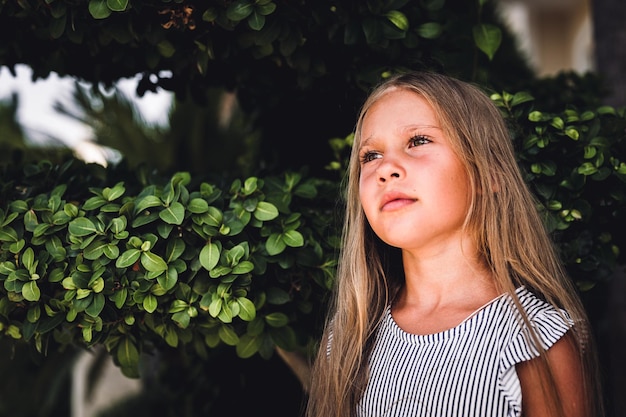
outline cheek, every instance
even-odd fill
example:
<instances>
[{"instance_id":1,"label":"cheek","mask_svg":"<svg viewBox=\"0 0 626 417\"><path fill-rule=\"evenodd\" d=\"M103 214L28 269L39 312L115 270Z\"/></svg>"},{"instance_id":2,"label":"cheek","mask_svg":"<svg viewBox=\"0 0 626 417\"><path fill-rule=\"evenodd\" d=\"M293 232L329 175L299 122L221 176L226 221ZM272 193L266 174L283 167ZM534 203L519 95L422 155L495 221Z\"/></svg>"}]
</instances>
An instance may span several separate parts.
<instances>
[{"instance_id":1,"label":"cheek","mask_svg":"<svg viewBox=\"0 0 626 417\"><path fill-rule=\"evenodd\" d=\"M368 194L368 190L366 186L359 187L359 200L361 205L361 209L369 223L371 217L374 213L375 208L374 205L373 198Z\"/></svg>"}]
</instances>

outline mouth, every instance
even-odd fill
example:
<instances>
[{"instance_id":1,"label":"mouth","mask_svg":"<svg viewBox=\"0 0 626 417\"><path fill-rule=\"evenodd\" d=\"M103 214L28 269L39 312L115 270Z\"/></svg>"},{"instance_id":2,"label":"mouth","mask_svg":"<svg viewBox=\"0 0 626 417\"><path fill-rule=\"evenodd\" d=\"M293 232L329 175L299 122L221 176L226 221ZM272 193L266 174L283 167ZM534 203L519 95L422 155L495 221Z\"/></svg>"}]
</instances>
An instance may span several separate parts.
<instances>
[{"instance_id":1,"label":"mouth","mask_svg":"<svg viewBox=\"0 0 626 417\"><path fill-rule=\"evenodd\" d=\"M380 209L382 211L390 211L399 209L407 206L417 201L417 199L408 196L401 193L389 193L384 196Z\"/></svg>"}]
</instances>

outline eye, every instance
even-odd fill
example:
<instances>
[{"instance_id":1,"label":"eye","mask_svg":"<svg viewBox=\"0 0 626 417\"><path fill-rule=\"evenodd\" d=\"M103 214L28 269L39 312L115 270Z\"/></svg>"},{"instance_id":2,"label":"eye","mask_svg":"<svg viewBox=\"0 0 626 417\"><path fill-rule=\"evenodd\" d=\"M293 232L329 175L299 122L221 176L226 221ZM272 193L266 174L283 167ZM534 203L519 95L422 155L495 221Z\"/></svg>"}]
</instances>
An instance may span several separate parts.
<instances>
[{"instance_id":1,"label":"eye","mask_svg":"<svg viewBox=\"0 0 626 417\"><path fill-rule=\"evenodd\" d=\"M360 157L360 161L362 165L363 164L379 158L381 157L380 153L372 151L363 151Z\"/></svg>"},{"instance_id":2,"label":"eye","mask_svg":"<svg viewBox=\"0 0 626 417\"><path fill-rule=\"evenodd\" d=\"M416 135L409 140L409 147L415 147L427 144L432 142L426 136L420 135Z\"/></svg>"}]
</instances>

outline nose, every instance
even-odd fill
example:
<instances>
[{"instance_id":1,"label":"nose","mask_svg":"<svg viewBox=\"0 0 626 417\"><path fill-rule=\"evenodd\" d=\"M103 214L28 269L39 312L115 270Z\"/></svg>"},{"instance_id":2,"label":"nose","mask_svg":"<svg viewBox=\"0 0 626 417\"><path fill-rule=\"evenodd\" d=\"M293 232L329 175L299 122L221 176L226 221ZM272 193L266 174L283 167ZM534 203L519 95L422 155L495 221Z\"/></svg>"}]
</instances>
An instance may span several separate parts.
<instances>
[{"instance_id":1,"label":"nose","mask_svg":"<svg viewBox=\"0 0 626 417\"><path fill-rule=\"evenodd\" d=\"M399 173L395 172L392 172L388 177L384 176L379 176L379 182L384 183L390 179L393 178L400 178L400 177Z\"/></svg>"},{"instance_id":2,"label":"nose","mask_svg":"<svg viewBox=\"0 0 626 417\"><path fill-rule=\"evenodd\" d=\"M400 178L401 176L402 170L400 166L392 161L388 159L386 159L379 165L377 170L378 180L380 183L384 183L394 178Z\"/></svg>"}]
</instances>

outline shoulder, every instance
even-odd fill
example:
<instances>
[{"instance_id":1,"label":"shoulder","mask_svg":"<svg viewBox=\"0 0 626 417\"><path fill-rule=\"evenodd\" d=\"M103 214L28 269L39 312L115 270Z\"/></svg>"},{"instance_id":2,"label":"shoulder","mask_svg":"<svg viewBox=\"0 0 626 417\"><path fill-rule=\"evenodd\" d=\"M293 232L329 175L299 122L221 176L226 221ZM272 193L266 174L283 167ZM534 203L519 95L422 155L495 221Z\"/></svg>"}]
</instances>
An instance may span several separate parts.
<instances>
[{"instance_id":1,"label":"shoulder","mask_svg":"<svg viewBox=\"0 0 626 417\"><path fill-rule=\"evenodd\" d=\"M520 287L516 292L518 298L524 314L528 320L529 323L538 334L544 344L544 348L547 348L561 338L574 325L574 321L566 310L557 307L545 301L524 287ZM527 324L523 322L522 326L524 329Z\"/></svg>"},{"instance_id":2,"label":"shoulder","mask_svg":"<svg viewBox=\"0 0 626 417\"><path fill-rule=\"evenodd\" d=\"M549 349L558 341L574 326L574 322L567 311L556 307L540 298L524 287L520 287L515 294L520 305L516 304L512 296L507 297L507 308L515 319L510 325L513 329L511 338L507 347L508 366L537 357L541 351ZM538 342L542 346L537 346Z\"/></svg>"},{"instance_id":3,"label":"shoulder","mask_svg":"<svg viewBox=\"0 0 626 417\"><path fill-rule=\"evenodd\" d=\"M578 416L582 417L587 415L586 411L584 379L580 355L572 334L568 333L561 338L546 351L545 356L550 368L550 376L549 383L556 390L558 403L565 415L573 417ZM545 415L549 414L551 407L550 395L542 387L542 376L536 372L541 363L535 363L540 360L536 358L531 360L518 363L516 369L522 391L522 407L525 416Z\"/></svg>"},{"instance_id":4,"label":"shoulder","mask_svg":"<svg viewBox=\"0 0 626 417\"><path fill-rule=\"evenodd\" d=\"M516 289L515 295L519 301L521 306L522 306L527 317L531 319L537 318L541 318L546 315L550 315L554 314L558 315L567 314L564 310L559 309L547 302L525 287L523 286Z\"/></svg>"}]
</instances>

